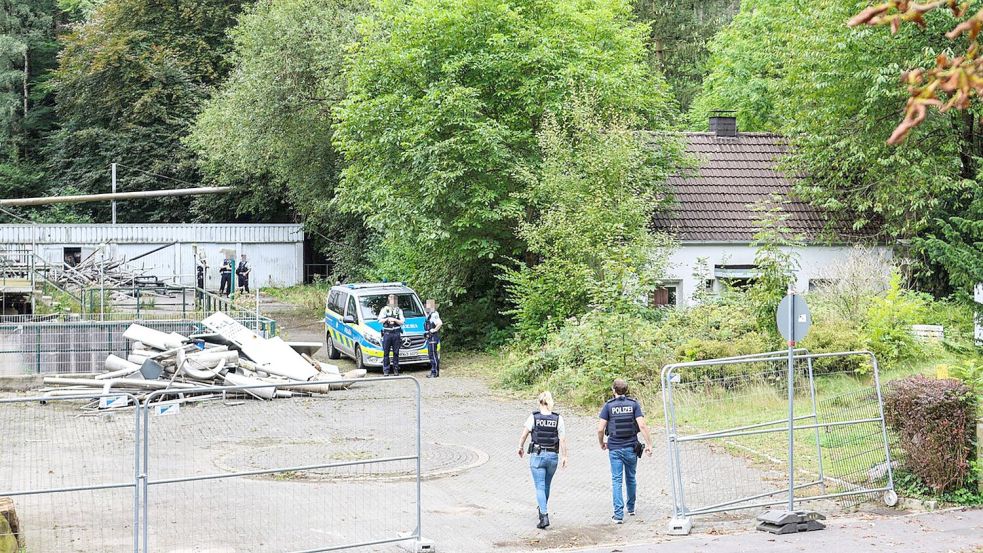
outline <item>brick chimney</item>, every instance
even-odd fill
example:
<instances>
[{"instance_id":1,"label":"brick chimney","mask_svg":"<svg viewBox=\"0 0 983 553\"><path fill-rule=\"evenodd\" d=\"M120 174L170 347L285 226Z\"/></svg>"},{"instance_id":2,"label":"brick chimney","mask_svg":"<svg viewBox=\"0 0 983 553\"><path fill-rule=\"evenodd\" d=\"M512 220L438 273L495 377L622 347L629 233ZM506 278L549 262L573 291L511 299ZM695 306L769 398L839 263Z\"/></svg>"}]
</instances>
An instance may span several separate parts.
<instances>
[{"instance_id":1,"label":"brick chimney","mask_svg":"<svg viewBox=\"0 0 983 553\"><path fill-rule=\"evenodd\" d=\"M718 110L711 112L709 119L709 130L718 137L737 137L738 133L736 117L736 111L731 111Z\"/></svg>"}]
</instances>

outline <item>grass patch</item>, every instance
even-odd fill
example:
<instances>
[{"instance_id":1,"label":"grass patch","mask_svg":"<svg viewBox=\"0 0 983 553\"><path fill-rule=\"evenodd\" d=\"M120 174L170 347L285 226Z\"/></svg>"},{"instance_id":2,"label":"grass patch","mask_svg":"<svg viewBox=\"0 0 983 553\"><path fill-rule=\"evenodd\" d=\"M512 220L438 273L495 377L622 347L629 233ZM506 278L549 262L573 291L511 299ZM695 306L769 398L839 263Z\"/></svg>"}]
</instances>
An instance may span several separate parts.
<instances>
[{"instance_id":1,"label":"grass patch","mask_svg":"<svg viewBox=\"0 0 983 553\"><path fill-rule=\"evenodd\" d=\"M262 289L264 293L284 303L297 307L306 313L319 315L324 312L326 297L332 285L325 281L312 284L299 285L278 288L274 287Z\"/></svg>"},{"instance_id":2,"label":"grass patch","mask_svg":"<svg viewBox=\"0 0 983 553\"><path fill-rule=\"evenodd\" d=\"M741 377L712 384L698 383L674 384L673 391L677 422L683 436L757 425L762 429L785 428L787 416L787 390L782 369L776 366L775 372L756 377ZM879 422L856 424L795 431L794 450L800 480L806 475L818 476L820 460L818 449L822 450L822 467L829 486L843 489L842 482L878 488L884 481L884 467L877 467L884 459L882 431ZM816 376L816 409L819 423L877 418L879 413L872 375L857 375L850 372ZM776 467L787 459L787 433L776 432L716 438L697 442L722 448L729 453L742 457L761 467ZM952 360L947 355L901 365L880 373L882 392L887 382L913 374L933 374L936 365ZM802 377L796 384L795 411L797 417L813 414L813 407L806 379ZM644 390L649 417L653 424L664 424L660 397L655 397L654 390ZM816 424L816 418L809 416L796 421L797 426ZM897 459L899 451L892 444L892 459ZM684 441L681 450L685 456L686 446Z\"/></svg>"}]
</instances>

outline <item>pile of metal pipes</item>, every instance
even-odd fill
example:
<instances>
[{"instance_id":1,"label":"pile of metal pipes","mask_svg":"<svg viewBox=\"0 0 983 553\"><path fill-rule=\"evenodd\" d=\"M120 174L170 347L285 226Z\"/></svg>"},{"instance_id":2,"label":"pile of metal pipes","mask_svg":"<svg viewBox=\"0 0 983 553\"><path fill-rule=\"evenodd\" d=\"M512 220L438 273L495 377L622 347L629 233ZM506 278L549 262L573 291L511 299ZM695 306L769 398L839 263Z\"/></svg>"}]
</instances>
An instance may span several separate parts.
<instances>
[{"instance_id":1,"label":"pile of metal pipes","mask_svg":"<svg viewBox=\"0 0 983 553\"><path fill-rule=\"evenodd\" d=\"M320 343L288 343L277 337L266 339L222 313L215 313L202 321L205 332L189 336L158 331L138 324L131 324L122 335L130 342L130 353L125 357L109 354L105 364L106 371L92 376L53 376L44 378L44 394L50 397L78 395L99 390L105 395L129 393L141 400L153 392L164 390L168 393L153 395L162 401L175 399L189 401L228 395L207 389L219 386L251 387L240 391L239 395L265 400L302 395L324 394L351 386L353 380L364 377L366 370L354 370L341 374L337 366L315 360L312 356L321 347Z\"/></svg>"}]
</instances>

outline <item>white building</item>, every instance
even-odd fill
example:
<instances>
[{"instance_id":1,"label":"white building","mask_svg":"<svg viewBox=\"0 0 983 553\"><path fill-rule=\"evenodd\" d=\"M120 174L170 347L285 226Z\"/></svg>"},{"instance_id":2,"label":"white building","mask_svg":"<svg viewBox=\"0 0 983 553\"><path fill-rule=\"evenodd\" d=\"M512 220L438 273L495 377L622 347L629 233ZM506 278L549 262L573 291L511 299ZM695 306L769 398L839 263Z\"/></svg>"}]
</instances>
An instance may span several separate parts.
<instances>
[{"instance_id":1,"label":"white building","mask_svg":"<svg viewBox=\"0 0 983 553\"><path fill-rule=\"evenodd\" d=\"M653 227L674 234L680 245L670 258L669 279L666 286L653 294L652 301L658 305L684 305L690 303L695 292L703 288L719 293L725 281L740 284L756 277L754 236L758 230L754 221L761 217L752 207L775 194L789 201L782 209L787 217L783 224L803 239L804 247L793 248L800 267L797 273L796 290L801 293L828 277L831 268L849 258L856 244L868 244L870 255L890 257L892 252L889 246L873 244L868 235L856 234L847 223L832 221L818 208L789 196L794 181L776 167L788 151L787 141L782 136L766 133L738 133L733 117L711 117L710 133L685 133L686 151L698 160L698 167L670 178L668 183L676 200L669 210L656 216Z\"/></svg>"},{"instance_id":2,"label":"white building","mask_svg":"<svg viewBox=\"0 0 983 553\"><path fill-rule=\"evenodd\" d=\"M130 268L141 270L169 284L193 286L195 282L195 258L200 253L204 255L209 265L205 284L207 289L217 290L219 286L218 270L226 252L233 253L237 262L242 254L246 254L252 269L249 282L255 287L296 285L303 282L304 240L302 225L294 224L9 224L0 226L0 245L7 250L33 250L52 266L59 266L68 259L81 260L92 254L115 258L125 258Z\"/></svg>"}]
</instances>

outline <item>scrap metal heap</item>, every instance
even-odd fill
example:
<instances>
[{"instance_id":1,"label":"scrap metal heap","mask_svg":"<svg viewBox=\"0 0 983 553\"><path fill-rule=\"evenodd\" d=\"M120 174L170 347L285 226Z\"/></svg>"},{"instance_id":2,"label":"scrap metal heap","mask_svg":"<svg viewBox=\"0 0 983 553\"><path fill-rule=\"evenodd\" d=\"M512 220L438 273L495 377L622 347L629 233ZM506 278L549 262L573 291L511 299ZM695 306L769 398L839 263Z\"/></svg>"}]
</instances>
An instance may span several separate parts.
<instances>
[{"instance_id":1,"label":"scrap metal heap","mask_svg":"<svg viewBox=\"0 0 983 553\"><path fill-rule=\"evenodd\" d=\"M341 374L337 366L315 360L312 355L321 347L321 343L288 343L277 337L270 339L263 338L223 313L218 312L203 320L204 333L188 336L162 332L134 323L122 335L131 342L130 354L125 359L113 354L108 356L105 365L107 372L90 376L53 376L44 378L46 396L66 396L90 393L99 388L103 394L129 393L141 400L155 391L165 390L170 393L155 396L162 400L187 400L227 395L211 388L218 386L254 386L240 391L244 395L266 400L299 395L322 394L351 386L353 380L364 377L366 370L354 370Z\"/></svg>"}]
</instances>

